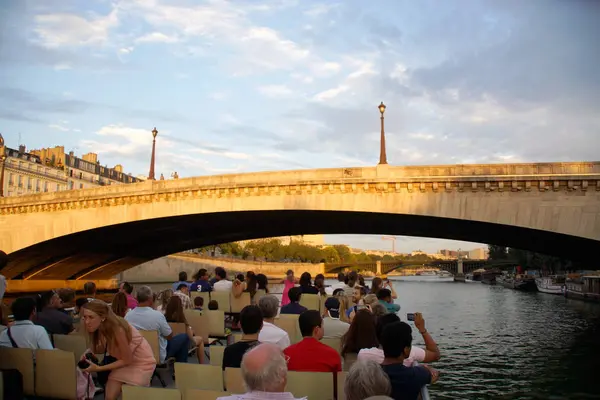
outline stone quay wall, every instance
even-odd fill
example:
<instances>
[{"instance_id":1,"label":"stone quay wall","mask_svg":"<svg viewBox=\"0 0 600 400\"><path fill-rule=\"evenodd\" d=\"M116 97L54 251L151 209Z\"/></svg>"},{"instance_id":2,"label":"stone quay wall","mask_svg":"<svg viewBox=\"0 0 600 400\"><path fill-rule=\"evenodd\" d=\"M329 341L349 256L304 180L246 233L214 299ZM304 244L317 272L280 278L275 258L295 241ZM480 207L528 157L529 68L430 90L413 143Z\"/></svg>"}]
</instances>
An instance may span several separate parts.
<instances>
[{"instance_id":1,"label":"stone quay wall","mask_svg":"<svg viewBox=\"0 0 600 400\"><path fill-rule=\"evenodd\" d=\"M211 272L217 267L222 267L226 269L227 273L253 271L257 274L261 273L270 278L282 278L289 269L293 270L296 276L308 271L313 277L320 273L324 273L324 264L263 262L226 258L217 258L188 254L177 254L156 259L139 265L123 272L119 275L117 279L133 282L161 282L176 281L179 273L183 271L187 272L189 281L200 268L205 268Z\"/></svg>"}]
</instances>

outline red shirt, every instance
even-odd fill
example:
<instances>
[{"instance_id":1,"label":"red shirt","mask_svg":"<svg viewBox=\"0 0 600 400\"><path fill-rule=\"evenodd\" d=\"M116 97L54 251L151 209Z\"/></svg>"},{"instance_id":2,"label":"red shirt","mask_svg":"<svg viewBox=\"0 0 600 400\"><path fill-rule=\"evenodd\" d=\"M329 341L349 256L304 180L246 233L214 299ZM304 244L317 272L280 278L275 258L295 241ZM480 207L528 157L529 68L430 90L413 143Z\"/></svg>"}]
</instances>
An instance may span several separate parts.
<instances>
[{"instance_id":1,"label":"red shirt","mask_svg":"<svg viewBox=\"0 0 600 400\"><path fill-rule=\"evenodd\" d=\"M341 358L337 351L311 337L307 337L298 343L288 347L283 351L285 355L289 357L288 366L288 370L293 371L318 372L337 372L342 370Z\"/></svg>"}]
</instances>

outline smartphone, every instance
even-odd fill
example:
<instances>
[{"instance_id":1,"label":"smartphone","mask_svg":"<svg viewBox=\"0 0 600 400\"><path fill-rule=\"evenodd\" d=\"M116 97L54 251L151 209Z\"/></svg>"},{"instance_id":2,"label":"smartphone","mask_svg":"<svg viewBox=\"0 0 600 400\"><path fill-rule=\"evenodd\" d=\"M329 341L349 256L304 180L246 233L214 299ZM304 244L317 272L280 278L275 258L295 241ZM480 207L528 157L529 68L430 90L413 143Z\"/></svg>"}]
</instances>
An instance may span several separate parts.
<instances>
[{"instance_id":1,"label":"smartphone","mask_svg":"<svg viewBox=\"0 0 600 400\"><path fill-rule=\"evenodd\" d=\"M414 321L415 319L415 314L413 313L407 313L407 320L410 321Z\"/></svg>"},{"instance_id":2,"label":"smartphone","mask_svg":"<svg viewBox=\"0 0 600 400\"><path fill-rule=\"evenodd\" d=\"M364 305L357 305L356 307L356 311L365 309L368 308Z\"/></svg>"}]
</instances>

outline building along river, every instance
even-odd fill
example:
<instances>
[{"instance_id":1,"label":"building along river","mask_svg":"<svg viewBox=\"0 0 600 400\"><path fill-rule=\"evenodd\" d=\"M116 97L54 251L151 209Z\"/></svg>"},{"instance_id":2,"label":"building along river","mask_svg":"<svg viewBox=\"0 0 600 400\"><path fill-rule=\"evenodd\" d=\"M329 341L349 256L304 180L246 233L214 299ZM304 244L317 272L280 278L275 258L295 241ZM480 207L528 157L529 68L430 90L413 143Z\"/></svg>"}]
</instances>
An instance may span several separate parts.
<instances>
[{"instance_id":1,"label":"building along river","mask_svg":"<svg viewBox=\"0 0 600 400\"><path fill-rule=\"evenodd\" d=\"M406 322L406 313L422 312L426 321L426 327L439 345L442 355L441 361L431 364L441 372L439 382L430 387L431 399L555 399L600 398L600 384L597 379L600 368L600 305L581 302L554 295L521 292L496 286L447 282L392 282L399 296L397 303L401 305L400 317ZM419 346L424 343L413 325L413 337ZM281 293L281 285L270 285L272 291ZM154 289L162 289L169 286L153 283Z\"/></svg>"}]
</instances>

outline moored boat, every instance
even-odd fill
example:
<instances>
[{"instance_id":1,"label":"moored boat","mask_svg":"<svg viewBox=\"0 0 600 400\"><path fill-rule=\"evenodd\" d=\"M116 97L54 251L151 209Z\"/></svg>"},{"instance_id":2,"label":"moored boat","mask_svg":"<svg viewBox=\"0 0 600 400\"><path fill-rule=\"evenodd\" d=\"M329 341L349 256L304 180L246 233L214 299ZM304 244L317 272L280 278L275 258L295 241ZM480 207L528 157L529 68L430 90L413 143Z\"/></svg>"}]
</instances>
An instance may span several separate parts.
<instances>
[{"instance_id":1,"label":"moored boat","mask_svg":"<svg viewBox=\"0 0 600 400\"><path fill-rule=\"evenodd\" d=\"M589 275L587 276L582 276L578 278L570 279L566 280L565 291L564 293L567 298L571 298L594 302L600 302L600 275Z\"/></svg>"},{"instance_id":2,"label":"moored boat","mask_svg":"<svg viewBox=\"0 0 600 400\"><path fill-rule=\"evenodd\" d=\"M469 283L480 283L481 281L479 280L475 280L474 278L474 274L470 273L466 275L465 274L465 278L464 282Z\"/></svg>"},{"instance_id":3,"label":"moored boat","mask_svg":"<svg viewBox=\"0 0 600 400\"><path fill-rule=\"evenodd\" d=\"M565 277L561 275L551 275L553 276L542 277L535 279L535 281L538 291L545 293L552 294L556 294L560 295L564 293Z\"/></svg>"},{"instance_id":4,"label":"moored boat","mask_svg":"<svg viewBox=\"0 0 600 400\"><path fill-rule=\"evenodd\" d=\"M486 270L482 275L482 283L491 285L495 285L496 283L496 277L502 275L501 271L497 269L489 269L491 270Z\"/></svg>"},{"instance_id":5,"label":"moored boat","mask_svg":"<svg viewBox=\"0 0 600 400\"><path fill-rule=\"evenodd\" d=\"M503 281L503 286L509 288L522 291L537 291L537 288L534 276L529 275L525 274L518 274L513 277L509 276Z\"/></svg>"}]
</instances>

